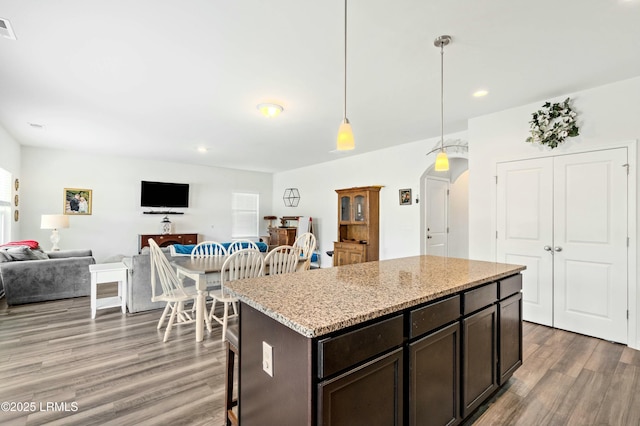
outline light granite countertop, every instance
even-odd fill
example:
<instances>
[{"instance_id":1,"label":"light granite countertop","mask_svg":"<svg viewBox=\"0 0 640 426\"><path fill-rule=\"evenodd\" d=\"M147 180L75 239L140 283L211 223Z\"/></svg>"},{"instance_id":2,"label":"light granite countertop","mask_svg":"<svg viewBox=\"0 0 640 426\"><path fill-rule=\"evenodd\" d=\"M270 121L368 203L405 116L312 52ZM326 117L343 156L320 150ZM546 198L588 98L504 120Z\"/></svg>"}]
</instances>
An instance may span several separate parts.
<instances>
[{"instance_id":1,"label":"light granite countertop","mask_svg":"<svg viewBox=\"0 0 640 426\"><path fill-rule=\"evenodd\" d=\"M270 317L309 338L321 336L357 324L452 294L523 271L524 266L426 255L365 263L229 282L225 287L243 302Z\"/></svg>"}]
</instances>

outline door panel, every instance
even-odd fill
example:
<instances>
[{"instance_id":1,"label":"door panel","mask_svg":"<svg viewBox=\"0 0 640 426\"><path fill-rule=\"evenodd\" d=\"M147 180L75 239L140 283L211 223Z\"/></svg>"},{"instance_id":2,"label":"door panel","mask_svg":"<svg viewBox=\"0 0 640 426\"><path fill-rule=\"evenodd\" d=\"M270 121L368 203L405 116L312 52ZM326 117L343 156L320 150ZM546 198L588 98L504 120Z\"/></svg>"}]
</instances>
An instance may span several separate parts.
<instances>
[{"instance_id":1,"label":"door panel","mask_svg":"<svg viewBox=\"0 0 640 426\"><path fill-rule=\"evenodd\" d=\"M553 256L550 251L545 251L545 246L551 247L553 243L553 225L552 221L553 209L552 199L553 183L553 159L546 158L504 163L498 163L497 168L497 262L524 264L528 268L522 272L523 280L523 319L529 321L550 326L553 324Z\"/></svg>"},{"instance_id":2,"label":"door panel","mask_svg":"<svg viewBox=\"0 0 640 426\"><path fill-rule=\"evenodd\" d=\"M627 151L623 148L556 157L554 164L555 185L554 200L554 221L555 225L554 248L562 250L554 252L554 326L573 331L622 343L627 342L627 249L626 245L627 229L627 174L624 166L627 162Z\"/></svg>"},{"instance_id":3,"label":"door panel","mask_svg":"<svg viewBox=\"0 0 640 426\"><path fill-rule=\"evenodd\" d=\"M429 255L443 256L447 256L448 252L448 237L447 233L448 221L448 197L449 181L445 179L441 179L430 177L426 179L427 207L426 208L427 240L426 248Z\"/></svg>"}]
</instances>

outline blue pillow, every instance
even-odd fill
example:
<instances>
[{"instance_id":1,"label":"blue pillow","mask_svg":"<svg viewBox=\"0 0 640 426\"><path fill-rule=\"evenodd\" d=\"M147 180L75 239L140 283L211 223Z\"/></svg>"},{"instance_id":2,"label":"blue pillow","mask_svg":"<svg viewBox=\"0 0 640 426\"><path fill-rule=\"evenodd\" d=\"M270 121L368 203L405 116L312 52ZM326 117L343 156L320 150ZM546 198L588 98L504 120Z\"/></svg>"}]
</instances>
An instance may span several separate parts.
<instances>
[{"instance_id":1,"label":"blue pillow","mask_svg":"<svg viewBox=\"0 0 640 426\"><path fill-rule=\"evenodd\" d=\"M267 244L263 242L255 242L260 252L267 252L268 248ZM227 249L228 251L228 249L231 244L231 242L226 242L221 244ZM244 242L242 242L242 248L244 249L249 248L249 247L248 243Z\"/></svg>"},{"instance_id":2,"label":"blue pillow","mask_svg":"<svg viewBox=\"0 0 640 426\"><path fill-rule=\"evenodd\" d=\"M173 246L177 254L191 254L192 251L195 246L196 245L188 245L174 244Z\"/></svg>"}]
</instances>

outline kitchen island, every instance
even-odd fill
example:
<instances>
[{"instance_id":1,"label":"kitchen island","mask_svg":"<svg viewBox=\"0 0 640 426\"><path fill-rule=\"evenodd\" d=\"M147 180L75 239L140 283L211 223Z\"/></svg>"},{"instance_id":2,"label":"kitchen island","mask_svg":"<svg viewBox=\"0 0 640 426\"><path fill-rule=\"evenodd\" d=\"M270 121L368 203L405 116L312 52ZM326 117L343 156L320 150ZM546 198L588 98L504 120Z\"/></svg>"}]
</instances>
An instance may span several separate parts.
<instances>
[{"instance_id":1,"label":"kitchen island","mask_svg":"<svg viewBox=\"0 0 640 426\"><path fill-rule=\"evenodd\" d=\"M240 321L239 415L242 426L261 425L354 425L455 424L467 417L502 385L522 363L521 288L521 266L432 256L416 256L227 283L229 290L241 300Z\"/></svg>"}]
</instances>

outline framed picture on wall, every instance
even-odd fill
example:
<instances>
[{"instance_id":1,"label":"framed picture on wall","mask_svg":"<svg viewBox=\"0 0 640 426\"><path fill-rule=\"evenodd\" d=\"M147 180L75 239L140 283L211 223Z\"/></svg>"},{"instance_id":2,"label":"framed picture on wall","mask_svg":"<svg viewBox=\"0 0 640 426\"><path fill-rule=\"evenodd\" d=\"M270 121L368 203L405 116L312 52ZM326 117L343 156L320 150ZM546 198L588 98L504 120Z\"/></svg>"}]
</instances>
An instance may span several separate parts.
<instances>
[{"instance_id":1,"label":"framed picture on wall","mask_svg":"<svg viewBox=\"0 0 640 426\"><path fill-rule=\"evenodd\" d=\"M69 215L92 215L92 189L68 188L64 188L63 205L63 213Z\"/></svg>"},{"instance_id":2,"label":"framed picture on wall","mask_svg":"<svg viewBox=\"0 0 640 426\"><path fill-rule=\"evenodd\" d=\"M402 205L411 205L412 203L412 190L410 189L400 189L399 192L399 204Z\"/></svg>"}]
</instances>

